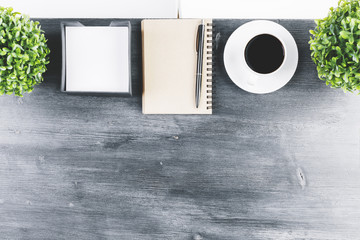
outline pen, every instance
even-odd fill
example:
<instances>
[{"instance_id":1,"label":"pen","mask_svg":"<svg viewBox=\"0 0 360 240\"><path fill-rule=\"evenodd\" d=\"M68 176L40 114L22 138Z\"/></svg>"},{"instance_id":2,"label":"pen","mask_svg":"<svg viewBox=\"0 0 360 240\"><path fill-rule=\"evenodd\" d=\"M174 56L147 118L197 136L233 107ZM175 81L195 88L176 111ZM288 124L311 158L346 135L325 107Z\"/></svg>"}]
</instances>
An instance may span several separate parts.
<instances>
[{"instance_id":1,"label":"pen","mask_svg":"<svg viewBox=\"0 0 360 240\"><path fill-rule=\"evenodd\" d=\"M197 55L197 62L196 79L195 98L196 108L198 108L200 100L201 94L202 77L203 63L204 40L205 38L204 33L205 35L205 29L204 20L202 20L200 25L198 26L197 37L196 47Z\"/></svg>"}]
</instances>

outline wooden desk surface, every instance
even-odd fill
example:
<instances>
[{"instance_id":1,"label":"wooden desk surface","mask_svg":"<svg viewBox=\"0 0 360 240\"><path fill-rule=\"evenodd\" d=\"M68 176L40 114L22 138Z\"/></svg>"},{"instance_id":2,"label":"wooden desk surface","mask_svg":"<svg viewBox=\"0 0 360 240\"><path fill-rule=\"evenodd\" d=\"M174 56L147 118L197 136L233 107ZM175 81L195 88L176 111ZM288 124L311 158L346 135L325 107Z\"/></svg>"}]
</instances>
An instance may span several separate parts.
<instances>
[{"instance_id":1,"label":"wooden desk surface","mask_svg":"<svg viewBox=\"0 0 360 240\"><path fill-rule=\"evenodd\" d=\"M59 20L41 19L42 27L46 32L51 50L51 62L44 83L23 98L0 96L0 239L257 239L360 239L360 97L329 88L317 78L315 66L310 59L308 29L315 27L312 21L282 20L278 22L290 30L297 42L300 54L299 65L295 76L284 88L272 94L258 95L246 93L233 84L224 70L222 59L223 48L228 36L246 20L217 20L216 81L215 109L213 116L150 116L141 114L141 45L139 20L133 20L133 79L134 97L128 98L65 95L59 91L61 55ZM107 24L110 20L90 19L83 23Z\"/></svg>"}]
</instances>

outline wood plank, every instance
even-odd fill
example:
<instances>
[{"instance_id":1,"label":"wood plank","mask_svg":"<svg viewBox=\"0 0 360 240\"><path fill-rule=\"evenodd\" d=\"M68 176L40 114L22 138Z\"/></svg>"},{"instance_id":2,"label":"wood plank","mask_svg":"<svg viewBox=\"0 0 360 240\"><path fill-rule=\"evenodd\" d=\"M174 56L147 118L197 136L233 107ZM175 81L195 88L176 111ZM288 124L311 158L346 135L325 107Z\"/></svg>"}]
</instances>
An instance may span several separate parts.
<instances>
[{"instance_id":1,"label":"wood plank","mask_svg":"<svg viewBox=\"0 0 360 240\"><path fill-rule=\"evenodd\" d=\"M158 116L141 114L141 55L140 20L133 20L132 70L134 97L130 98L67 95L60 92L61 45L59 19L39 19L46 33L51 51L51 62L44 83L23 98L0 96L0 235L2 239L332 239L359 239L360 207L359 169L360 151L360 99L358 95L345 94L340 90L331 89L318 79L314 65L309 57L308 30L315 26L311 20L277 20L293 34L299 48L299 66L293 79L282 89L272 94L256 95L245 92L232 83L224 70L222 54L227 39L232 32L247 20L215 20L215 34L219 34L218 47L215 51L216 82L215 107L213 116ZM86 24L105 25L112 20L96 19L81 20Z\"/></svg>"}]
</instances>

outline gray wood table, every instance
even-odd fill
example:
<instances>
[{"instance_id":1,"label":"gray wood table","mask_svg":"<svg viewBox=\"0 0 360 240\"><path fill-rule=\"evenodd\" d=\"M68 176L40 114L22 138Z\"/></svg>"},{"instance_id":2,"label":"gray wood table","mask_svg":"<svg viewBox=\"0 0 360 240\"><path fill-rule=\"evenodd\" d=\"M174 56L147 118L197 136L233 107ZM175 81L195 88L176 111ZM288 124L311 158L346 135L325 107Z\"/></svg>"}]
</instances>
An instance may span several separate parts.
<instances>
[{"instance_id":1,"label":"gray wood table","mask_svg":"<svg viewBox=\"0 0 360 240\"><path fill-rule=\"evenodd\" d=\"M257 239L360 239L360 96L331 89L318 79L315 67L310 58L308 30L314 27L313 21L277 20L293 34L299 49L299 64L295 76L284 88L272 94L256 95L245 92L232 83L224 70L222 55L225 43L231 33L246 20L215 20L217 40L214 55L218 58L215 62L216 82L215 107L213 116L150 116L141 114L141 89L142 81L140 20L133 20L132 69L134 96L130 98L67 95L60 92L61 49L59 19L40 19L51 49L51 62L44 83L23 98L0 96L0 239ZM89 19L81 21L86 24L107 24L112 20Z\"/></svg>"}]
</instances>

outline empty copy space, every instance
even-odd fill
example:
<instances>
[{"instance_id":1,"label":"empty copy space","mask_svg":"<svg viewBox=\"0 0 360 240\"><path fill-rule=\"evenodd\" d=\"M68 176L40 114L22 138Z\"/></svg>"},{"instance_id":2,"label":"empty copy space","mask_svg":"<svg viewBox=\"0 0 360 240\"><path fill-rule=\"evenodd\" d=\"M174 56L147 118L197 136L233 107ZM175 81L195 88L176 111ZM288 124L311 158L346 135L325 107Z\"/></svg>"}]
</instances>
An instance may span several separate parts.
<instances>
[{"instance_id":1,"label":"empty copy space","mask_svg":"<svg viewBox=\"0 0 360 240\"><path fill-rule=\"evenodd\" d=\"M129 29L126 27L72 27L66 26L66 91L91 92L129 92Z\"/></svg>"},{"instance_id":2,"label":"empty copy space","mask_svg":"<svg viewBox=\"0 0 360 240\"><path fill-rule=\"evenodd\" d=\"M177 18L178 9L177 0L89 0L43 0L1 0L1 6L12 6L16 12L20 12L29 15L33 18Z\"/></svg>"},{"instance_id":3,"label":"empty copy space","mask_svg":"<svg viewBox=\"0 0 360 240\"><path fill-rule=\"evenodd\" d=\"M326 16L330 7L336 7L339 0L251 0L253 1L245 0L180 0L180 18L237 18L246 19L250 18L265 19L307 19L322 18Z\"/></svg>"}]
</instances>

